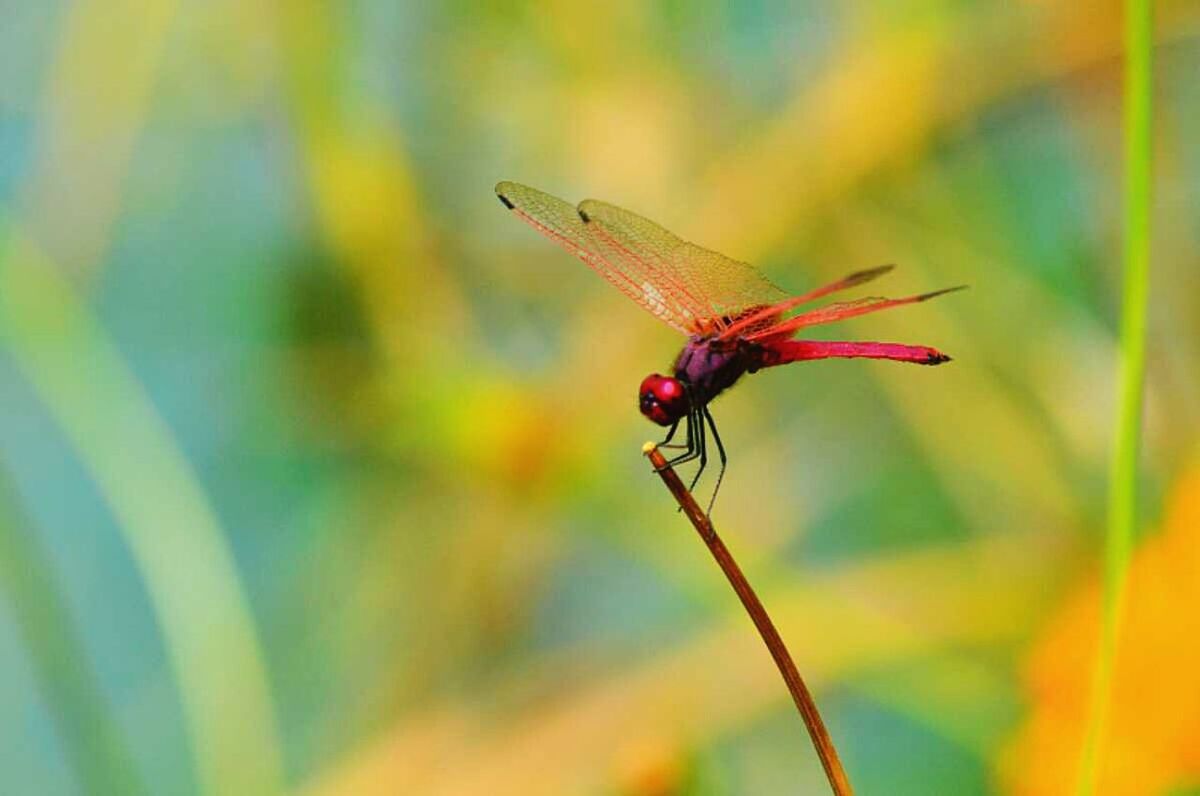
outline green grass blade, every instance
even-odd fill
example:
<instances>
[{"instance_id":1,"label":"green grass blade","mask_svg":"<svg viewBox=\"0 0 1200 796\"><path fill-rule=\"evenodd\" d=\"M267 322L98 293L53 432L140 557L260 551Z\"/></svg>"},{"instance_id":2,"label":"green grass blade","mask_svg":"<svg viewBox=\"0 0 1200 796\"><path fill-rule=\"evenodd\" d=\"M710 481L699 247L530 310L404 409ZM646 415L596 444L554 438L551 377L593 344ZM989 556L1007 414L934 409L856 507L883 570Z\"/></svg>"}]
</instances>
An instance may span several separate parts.
<instances>
[{"instance_id":1,"label":"green grass blade","mask_svg":"<svg viewBox=\"0 0 1200 796\"><path fill-rule=\"evenodd\" d=\"M0 340L63 432L108 505L146 587L180 691L201 793L273 794L283 791L283 759L266 664L228 540L190 465L167 425L108 335L54 264L15 227L0 224Z\"/></svg>"},{"instance_id":2,"label":"green grass blade","mask_svg":"<svg viewBox=\"0 0 1200 796\"><path fill-rule=\"evenodd\" d=\"M1108 728L1113 676L1137 516L1137 471L1143 397L1147 299L1150 252L1152 85L1152 31L1153 9L1151 0L1125 0L1124 156L1125 180L1124 205L1123 295L1120 328L1118 398L1115 419L1115 437L1111 460L1104 576L1105 584L1101 635L1098 650L1078 788L1080 795L1096 792Z\"/></svg>"},{"instance_id":3,"label":"green grass blade","mask_svg":"<svg viewBox=\"0 0 1200 796\"><path fill-rule=\"evenodd\" d=\"M74 771L81 793L137 795L146 792L118 723L88 666L87 652L74 630L74 620L54 579L53 566L20 508L15 490L0 471L0 594L7 599L40 691L56 727L69 765Z\"/></svg>"}]
</instances>

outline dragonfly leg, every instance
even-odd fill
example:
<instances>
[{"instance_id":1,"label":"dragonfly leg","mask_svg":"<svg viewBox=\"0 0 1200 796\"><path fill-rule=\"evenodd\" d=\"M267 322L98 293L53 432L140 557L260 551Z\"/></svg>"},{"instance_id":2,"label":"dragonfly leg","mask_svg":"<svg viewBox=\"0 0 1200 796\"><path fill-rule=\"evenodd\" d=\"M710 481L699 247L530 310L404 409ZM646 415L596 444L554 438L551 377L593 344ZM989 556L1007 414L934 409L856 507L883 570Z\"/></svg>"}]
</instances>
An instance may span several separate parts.
<instances>
[{"instance_id":1,"label":"dragonfly leg","mask_svg":"<svg viewBox=\"0 0 1200 796\"><path fill-rule=\"evenodd\" d=\"M665 438L661 442L657 444L657 447L662 448L684 448L688 446L682 445L677 443L673 444L669 444L676 432L680 421L676 420L671 426Z\"/></svg>"},{"instance_id":2,"label":"dragonfly leg","mask_svg":"<svg viewBox=\"0 0 1200 796\"><path fill-rule=\"evenodd\" d=\"M709 426L711 430L717 447L720 463L720 467L712 495L710 499L706 513L710 515L726 469L727 459L725 451L713 418L706 405L703 412Z\"/></svg>"},{"instance_id":3,"label":"dragonfly leg","mask_svg":"<svg viewBox=\"0 0 1200 796\"><path fill-rule=\"evenodd\" d=\"M698 468L689 486L689 491L693 490L698 482L707 464L706 435L704 423L704 418L707 414L707 408L696 409L696 422L700 463Z\"/></svg>"},{"instance_id":4,"label":"dragonfly leg","mask_svg":"<svg viewBox=\"0 0 1200 796\"><path fill-rule=\"evenodd\" d=\"M682 454L667 461L662 469L675 466L693 459L699 455L696 444L697 440L697 418L695 412L690 412L687 416L686 435L686 450Z\"/></svg>"},{"instance_id":5,"label":"dragonfly leg","mask_svg":"<svg viewBox=\"0 0 1200 796\"><path fill-rule=\"evenodd\" d=\"M703 448L704 436L704 430L700 414L697 408L697 403L689 385L685 383L684 388L688 396L689 411L687 415L686 434L686 441L684 453L671 459L666 462L666 467L673 467L679 464L690 461L700 455ZM668 441L675 430L675 425L667 436Z\"/></svg>"}]
</instances>

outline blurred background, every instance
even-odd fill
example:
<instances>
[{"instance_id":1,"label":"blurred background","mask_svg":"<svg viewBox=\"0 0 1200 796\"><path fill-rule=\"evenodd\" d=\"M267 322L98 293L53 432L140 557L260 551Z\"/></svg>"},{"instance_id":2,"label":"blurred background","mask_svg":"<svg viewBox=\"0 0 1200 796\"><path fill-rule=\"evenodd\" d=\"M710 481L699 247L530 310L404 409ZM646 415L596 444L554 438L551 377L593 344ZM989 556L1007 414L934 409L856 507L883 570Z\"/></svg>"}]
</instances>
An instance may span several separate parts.
<instances>
[{"instance_id":1,"label":"blurred background","mask_svg":"<svg viewBox=\"0 0 1200 796\"><path fill-rule=\"evenodd\" d=\"M662 432L637 414L636 384L669 365L683 340L502 209L491 186L511 178L571 199L602 198L637 211L696 243L753 263L796 293L858 268L900 264L873 292L903 295L966 282L971 291L830 327L829 336L934 345L956 359L939 369L866 361L817 361L752 376L713 406L732 460L713 518L787 639L861 794L1067 793L1075 773L1098 613L1097 578L1113 403L1121 246L1120 7L1063 2L749 2L469 3L0 0L0 791L45 794L808 794L827 788L802 724L742 608L639 451ZM1183 0L1158 4L1156 200L1141 528L1101 793L1180 794L1200 783L1200 147L1200 8Z\"/></svg>"}]
</instances>

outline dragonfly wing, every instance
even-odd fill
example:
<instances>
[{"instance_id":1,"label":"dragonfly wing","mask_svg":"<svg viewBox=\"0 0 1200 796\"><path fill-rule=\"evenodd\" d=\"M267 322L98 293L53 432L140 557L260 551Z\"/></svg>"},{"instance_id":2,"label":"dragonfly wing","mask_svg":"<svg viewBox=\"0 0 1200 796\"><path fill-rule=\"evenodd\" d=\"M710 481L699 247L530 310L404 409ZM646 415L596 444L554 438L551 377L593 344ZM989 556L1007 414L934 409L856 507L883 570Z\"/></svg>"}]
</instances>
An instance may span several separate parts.
<instances>
[{"instance_id":1,"label":"dragonfly wing","mask_svg":"<svg viewBox=\"0 0 1200 796\"><path fill-rule=\"evenodd\" d=\"M596 200L586 200L579 205L579 211L598 232L612 258L624 262L628 270L653 274L655 282L677 302L689 308L701 321L722 327L750 308L777 303L788 296L752 266L688 242L643 217L622 208Z\"/></svg>"},{"instance_id":2,"label":"dragonfly wing","mask_svg":"<svg viewBox=\"0 0 1200 796\"><path fill-rule=\"evenodd\" d=\"M834 292L863 284L891 271L895 267L891 264L854 272L838 280L808 292L742 315L722 332L722 339L732 339L738 336L747 336L766 331L770 329L780 322L784 313L801 305Z\"/></svg>"},{"instance_id":3,"label":"dragonfly wing","mask_svg":"<svg viewBox=\"0 0 1200 796\"><path fill-rule=\"evenodd\" d=\"M544 192L514 182L501 182L496 187L496 192L502 202L525 222L585 262L608 281L656 317L684 334L690 334L707 313L703 305L691 300L673 275L657 269L648 260L633 253L627 253L613 239L610 233L591 221L574 205Z\"/></svg>"},{"instance_id":4,"label":"dragonfly wing","mask_svg":"<svg viewBox=\"0 0 1200 796\"><path fill-rule=\"evenodd\" d=\"M800 329L811 326L833 322L902 305L922 302L952 292L965 289L965 285L953 287L897 299L878 297L870 297L844 302L838 302L788 318L766 329L746 335L747 339L758 342L774 338L788 337Z\"/></svg>"}]
</instances>

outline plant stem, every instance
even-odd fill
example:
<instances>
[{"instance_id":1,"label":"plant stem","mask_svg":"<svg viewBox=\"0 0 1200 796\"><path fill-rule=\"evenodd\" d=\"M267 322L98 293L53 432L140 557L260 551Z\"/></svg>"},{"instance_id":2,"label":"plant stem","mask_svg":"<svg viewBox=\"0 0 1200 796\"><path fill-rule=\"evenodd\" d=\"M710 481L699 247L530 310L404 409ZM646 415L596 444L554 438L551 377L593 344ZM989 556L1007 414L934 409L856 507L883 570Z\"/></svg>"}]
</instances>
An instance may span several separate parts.
<instances>
[{"instance_id":1,"label":"plant stem","mask_svg":"<svg viewBox=\"0 0 1200 796\"><path fill-rule=\"evenodd\" d=\"M1111 460L1104 576L1105 584L1101 635L1094 674L1089 716L1077 792L1083 796L1096 792L1106 739L1117 648L1126 595L1127 578L1137 519L1137 471L1143 395L1148 279L1150 255L1152 89L1152 52L1153 0L1125 0L1124 141L1124 209L1123 295L1120 331L1118 399L1115 418L1115 439Z\"/></svg>"},{"instance_id":2,"label":"plant stem","mask_svg":"<svg viewBox=\"0 0 1200 796\"><path fill-rule=\"evenodd\" d=\"M75 775L79 792L91 794L141 794L146 792L117 716L107 700L88 661L88 655L76 629L75 620L56 581L54 566L37 533L19 504L19 498L5 468L0 465L0 593L15 624L45 704L59 735L65 757Z\"/></svg>"},{"instance_id":3,"label":"plant stem","mask_svg":"<svg viewBox=\"0 0 1200 796\"><path fill-rule=\"evenodd\" d=\"M833 792L837 796L849 796L853 792L835 748L810 692L801 677L783 641L762 604L708 518L654 443L647 443L643 450L669 490L691 522L723 571L759 632L778 668L805 724Z\"/></svg>"}]
</instances>

